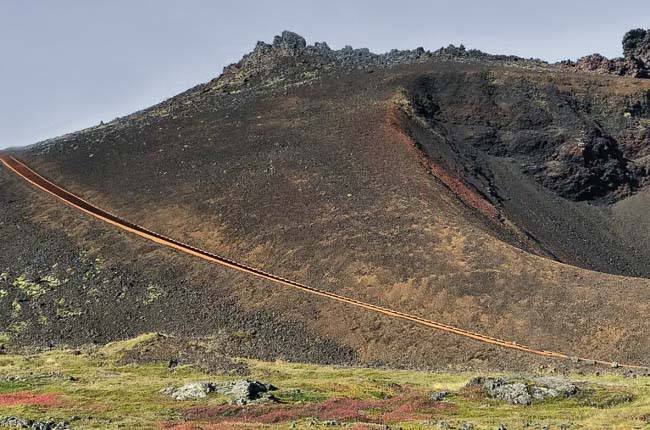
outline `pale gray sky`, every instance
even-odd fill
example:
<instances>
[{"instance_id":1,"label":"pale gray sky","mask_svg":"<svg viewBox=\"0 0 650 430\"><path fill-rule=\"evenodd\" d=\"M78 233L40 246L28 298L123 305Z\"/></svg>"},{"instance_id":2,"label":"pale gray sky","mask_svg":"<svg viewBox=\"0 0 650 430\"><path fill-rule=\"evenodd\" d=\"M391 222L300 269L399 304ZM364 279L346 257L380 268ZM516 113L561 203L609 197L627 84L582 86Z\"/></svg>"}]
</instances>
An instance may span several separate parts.
<instances>
[{"instance_id":1,"label":"pale gray sky","mask_svg":"<svg viewBox=\"0 0 650 430\"><path fill-rule=\"evenodd\" d=\"M620 40L627 29L639 27L650 28L650 1L646 0L533 0L412 0L272 0L211 0L0 0L0 148L27 144L109 120L153 104L218 75L224 67L252 49L257 40L268 41L285 29L301 33L309 42L326 41L333 49L345 46L367 47L376 52L421 46L433 50L450 43L459 44L493 53L513 54L555 61L597 52L610 57L621 55Z\"/></svg>"}]
</instances>

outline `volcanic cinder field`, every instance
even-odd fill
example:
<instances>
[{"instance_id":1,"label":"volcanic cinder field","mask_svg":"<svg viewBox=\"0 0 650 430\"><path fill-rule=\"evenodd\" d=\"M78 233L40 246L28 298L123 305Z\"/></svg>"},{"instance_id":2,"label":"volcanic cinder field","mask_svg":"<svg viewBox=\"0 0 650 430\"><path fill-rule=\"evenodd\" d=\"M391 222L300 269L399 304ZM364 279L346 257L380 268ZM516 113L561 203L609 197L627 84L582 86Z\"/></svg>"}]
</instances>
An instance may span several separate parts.
<instances>
[{"instance_id":1,"label":"volcanic cinder field","mask_svg":"<svg viewBox=\"0 0 650 430\"><path fill-rule=\"evenodd\" d=\"M298 428L324 425L411 428L460 428L471 421L479 428L538 428L646 428L650 415L650 380L644 376L650 361L650 232L650 83L641 46L647 33L626 35L625 58L610 60L586 57L575 63L554 64L451 47L432 52L421 49L376 55L364 50L331 50L324 44L309 45L295 33L285 32L270 44L262 43L218 77L155 106L98 126L3 153L80 199L120 220L242 266L229 268L93 216L39 188L5 164L0 169L0 339L0 415L38 419L55 416L58 428ZM280 391L260 404L227 405L230 394L203 387L208 395L185 402L169 398L168 385L196 381L231 381L250 375L275 385ZM492 385L501 386L514 378L528 390L531 402L510 402L489 390L483 380L465 385L471 377L496 374L511 375ZM241 270L248 267L327 293L321 295ZM539 376L572 380L576 392L534 379ZM548 400L534 384L562 393ZM419 317L454 330L418 324ZM451 392L435 401L430 391ZM384 313L349 301L386 309Z\"/></svg>"}]
</instances>

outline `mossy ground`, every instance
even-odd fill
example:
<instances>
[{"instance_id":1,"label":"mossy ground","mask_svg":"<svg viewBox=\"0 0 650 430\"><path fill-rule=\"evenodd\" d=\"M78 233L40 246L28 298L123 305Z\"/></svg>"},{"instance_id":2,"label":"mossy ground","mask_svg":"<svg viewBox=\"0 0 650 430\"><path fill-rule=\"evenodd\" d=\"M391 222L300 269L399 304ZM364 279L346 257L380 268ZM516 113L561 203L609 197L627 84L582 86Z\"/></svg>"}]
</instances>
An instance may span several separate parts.
<instances>
[{"instance_id":1,"label":"mossy ground","mask_svg":"<svg viewBox=\"0 0 650 430\"><path fill-rule=\"evenodd\" d=\"M440 419L458 428L465 422L472 422L477 429L493 429L503 422L509 429L526 428L552 428L615 429L650 428L650 377L627 378L613 374L601 376L571 375L572 380L578 381L580 392L573 398L536 403L530 406L516 406L489 399L480 393L463 387L474 373L433 373L414 371L321 366L295 363L245 360L253 378L272 383L280 388L276 395L280 402L274 405L241 407L228 405L228 399L217 395L196 401L177 402L158 392L161 388L191 381L236 379L237 377L207 375L185 365L170 371L166 362L134 365L118 364L124 351L155 338L149 334L140 338L99 347L49 351L31 355L0 355L0 416L16 416L22 418L68 420L75 429L161 428L186 429L257 428L277 429L326 427L326 420L337 420L343 428L377 428L388 423L392 428L415 429L435 428ZM431 391L447 390L451 394L440 403L427 398Z\"/></svg>"}]
</instances>

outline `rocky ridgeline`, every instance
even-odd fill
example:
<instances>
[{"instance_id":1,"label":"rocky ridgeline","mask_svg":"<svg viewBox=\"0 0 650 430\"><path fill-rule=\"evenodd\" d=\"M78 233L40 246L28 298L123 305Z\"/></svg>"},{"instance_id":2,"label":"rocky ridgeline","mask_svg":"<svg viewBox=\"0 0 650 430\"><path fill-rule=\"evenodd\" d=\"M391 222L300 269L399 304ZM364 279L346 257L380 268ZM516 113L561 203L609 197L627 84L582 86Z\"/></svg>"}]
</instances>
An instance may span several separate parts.
<instances>
[{"instance_id":1,"label":"rocky ridgeline","mask_svg":"<svg viewBox=\"0 0 650 430\"><path fill-rule=\"evenodd\" d=\"M634 29L626 33L623 39L624 56L620 58L608 59L599 54L585 56L574 62L569 60L552 65L537 59L527 59L510 55L493 55L474 49L467 49L462 45L458 46L450 45L431 52L421 47L412 50L399 50L395 49L383 54L376 54L365 48L354 49L350 45L338 50L333 50L324 42L317 42L313 45L308 45L303 37L290 31L285 31L280 35L275 37L272 43L258 42L254 50L239 61L226 67L222 75L214 81L222 85L243 84L256 76L274 74L276 78L286 72L288 67L297 65L303 69L313 71L333 69L346 70L360 70L391 67L398 65L422 62L433 59L460 62L478 62L536 69L556 67L565 70L585 71L594 73L645 78L650 78L650 30ZM285 61L292 58L293 62Z\"/></svg>"},{"instance_id":2,"label":"rocky ridgeline","mask_svg":"<svg viewBox=\"0 0 650 430\"><path fill-rule=\"evenodd\" d=\"M341 71L364 70L383 68L432 60L490 64L533 69L554 69L584 71L595 73L646 78L650 77L650 30L634 29L625 34L623 41L624 58L608 59L599 54L585 56L574 62L569 60L552 65L539 59L528 59L510 55L493 55L474 49L467 49L462 45L458 46L450 45L434 51L428 51L421 47L411 50L394 50L381 54L372 53L368 48L353 48L349 46L334 51L324 42L317 42L313 45L308 45L303 37L290 31L285 31L280 35L275 37L272 43L258 42L253 51L246 55L238 62L225 67L222 75L213 81L211 86L230 91L236 87L247 86L254 82L263 86L270 86L274 83L315 79L318 72L333 69Z\"/></svg>"},{"instance_id":3,"label":"rocky ridgeline","mask_svg":"<svg viewBox=\"0 0 650 430\"><path fill-rule=\"evenodd\" d=\"M597 53L580 58L576 62L570 61L564 61L559 64L560 68L579 71L585 71L600 74L606 74L639 78L650 78L650 30L636 29L628 31L624 36L622 43L624 56L619 58L609 59Z\"/></svg>"},{"instance_id":4,"label":"rocky ridgeline","mask_svg":"<svg viewBox=\"0 0 650 430\"><path fill-rule=\"evenodd\" d=\"M374 54L366 48L354 49L349 45L339 50L332 50L326 42L317 42L313 45L308 45L303 37L293 32L285 31L280 35L275 37L271 45L260 41L252 52L244 56L240 62L225 68L226 73L232 68L236 69L254 67L261 63L281 57L293 57L304 56L322 64L336 63L336 65L349 68L386 67L403 63L412 62L431 56L432 55L421 47L414 50L394 50L384 54Z\"/></svg>"},{"instance_id":5,"label":"rocky ridgeline","mask_svg":"<svg viewBox=\"0 0 650 430\"><path fill-rule=\"evenodd\" d=\"M260 41L251 53L247 54L238 62L225 67L222 75L214 81L222 86L246 83L256 77L274 75L277 80L292 76L292 68L297 66L303 72L336 69L345 71L392 67L399 65L426 61L431 59L448 60L463 62L496 62L531 67L548 67L547 63L534 59L525 59L514 56L488 54L475 49L467 50L462 44L458 47L450 45L431 52L421 47L411 50L399 50L395 49L383 54L372 53L368 48L354 48L347 46L338 50L333 50L324 42L317 42L313 45L308 45L303 37L290 31L285 31L280 35L275 37L271 44Z\"/></svg>"},{"instance_id":6,"label":"rocky ridgeline","mask_svg":"<svg viewBox=\"0 0 650 430\"><path fill-rule=\"evenodd\" d=\"M318 79L322 72L329 71L351 72L356 70L370 72L376 68L386 68L408 64L421 63L433 60L460 63L475 63L538 70L567 70L648 78L650 65L650 31L638 29L627 32L623 42L625 57L610 60L598 54L584 57L575 62L569 60L553 64L535 58L524 58L512 55L496 55L451 44L434 51L428 51L421 47L411 50L394 50L381 54L372 53L368 48L354 48L347 46L338 50L331 49L326 42L318 42L308 46L303 36L285 30L270 43L259 41L251 52L243 56L241 60L225 67L222 74L206 84L201 84L187 91L151 107L120 118L116 118L110 122L40 142L34 148L47 153L52 144L65 139L69 140L87 133L106 134L127 126L136 121L146 123L153 118L182 114L184 106L190 106L198 100L208 98L209 93L239 94L242 90L281 88L303 85Z\"/></svg>"}]
</instances>

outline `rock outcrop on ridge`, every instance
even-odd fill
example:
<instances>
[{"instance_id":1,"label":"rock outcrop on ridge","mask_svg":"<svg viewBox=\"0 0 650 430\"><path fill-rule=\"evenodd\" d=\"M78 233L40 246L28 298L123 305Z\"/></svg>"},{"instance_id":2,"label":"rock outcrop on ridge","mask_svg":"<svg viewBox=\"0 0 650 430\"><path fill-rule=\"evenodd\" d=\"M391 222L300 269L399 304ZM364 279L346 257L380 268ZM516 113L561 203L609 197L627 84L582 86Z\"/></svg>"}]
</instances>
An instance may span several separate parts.
<instances>
[{"instance_id":1,"label":"rock outcrop on ridge","mask_svg":"<svg viewBox=\"0 0 650 430\"><path fill-rule=\"evenodd\" d=\"M619 58L609 59L597 53L586 56L579 59L575 62L571 61L565 61L559 64L562 68L573 69L579 71L584 71L602 74L607 74L640 78L650 78L650 30L636 29L628 31L624 36L622 42L624 56Z\"/></svg>"}]
</instances>

